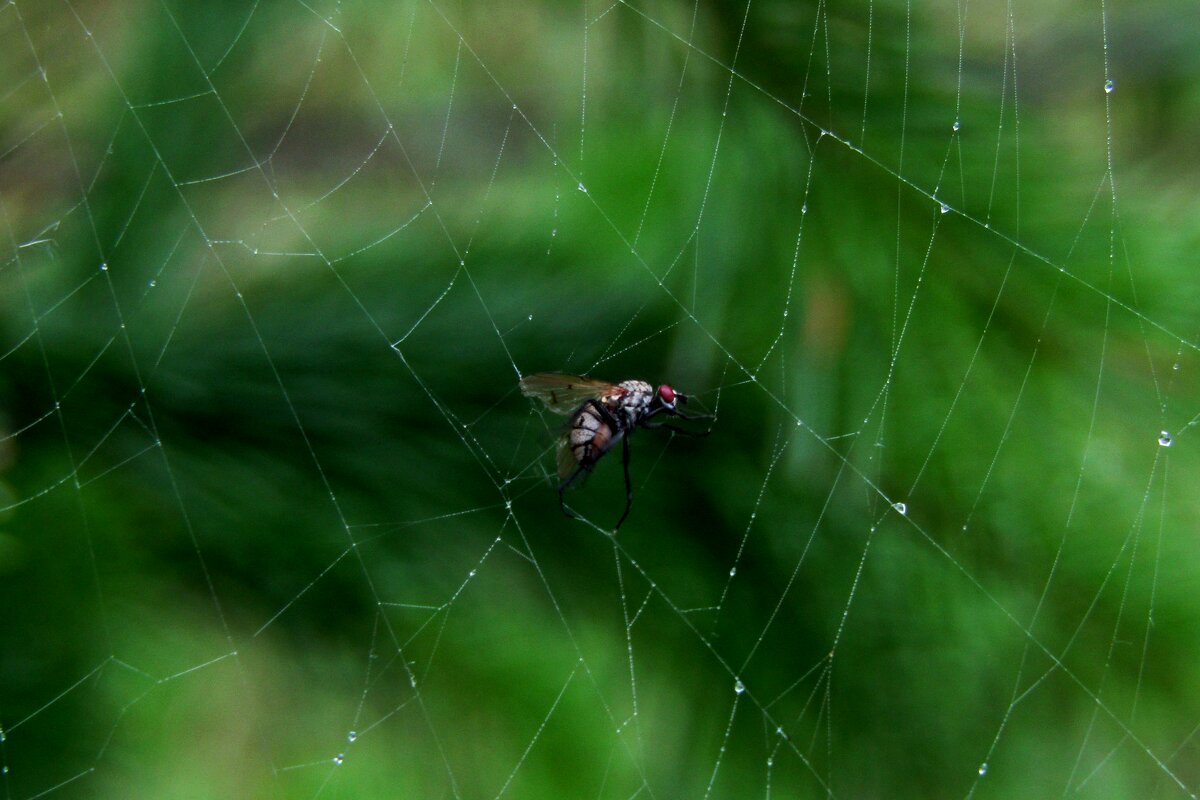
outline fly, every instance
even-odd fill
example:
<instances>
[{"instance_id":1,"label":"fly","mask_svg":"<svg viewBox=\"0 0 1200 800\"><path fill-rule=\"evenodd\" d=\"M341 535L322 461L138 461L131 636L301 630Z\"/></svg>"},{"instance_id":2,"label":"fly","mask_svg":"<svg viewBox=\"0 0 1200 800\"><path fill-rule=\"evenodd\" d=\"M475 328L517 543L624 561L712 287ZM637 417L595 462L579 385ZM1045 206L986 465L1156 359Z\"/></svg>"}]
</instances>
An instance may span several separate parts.
<instances>
[{"instance_id":1,"label":"fly","mask_svg":"<svg viewBox=\"0 0 1200 800\"><path fill-rule=\"evenodd\" d=\"M553 412L570 416L569 426L560 439L557 450L560 507L568 517L574 516L564 507L563 494L580 476L591 472L598 461L620 441L623 446L623 461L626 496L625 508L613 531L619 528L630 512L633 494L629 471L630 455L629 438L635 428L664 428L683 435L704 436L710 431L689 431L664 421L654 421L656 417L674 417L684 420L710 420L712 415L687 415L677 407L687 403L688 397L665 383L655 388L642 380L628 380L616 384L582 376L554 373L538 373L523 377L519 383L524 396L540 399Z\"/></svg>"}]
</instances>

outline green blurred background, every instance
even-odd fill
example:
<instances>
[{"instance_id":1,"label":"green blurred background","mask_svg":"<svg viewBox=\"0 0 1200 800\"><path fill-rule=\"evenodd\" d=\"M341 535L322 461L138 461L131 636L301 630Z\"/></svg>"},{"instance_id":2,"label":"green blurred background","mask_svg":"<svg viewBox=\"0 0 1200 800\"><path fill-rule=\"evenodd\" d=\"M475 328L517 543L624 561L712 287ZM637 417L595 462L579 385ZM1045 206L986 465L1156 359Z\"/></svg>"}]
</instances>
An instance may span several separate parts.
<instances>
[{"instance_id":1,"label":"green blurred background","mask_svg":"<svg viewBox=\"0 0 1200 800\"><path fill-rule=\"evenodd\" d=\"M1197 143L1200 21L1187 3L643 2L45 2L0 5L0 760L3 797L1188 797L1200 790L1200 695L1195 418L1198 412ZM518 396L518 375L547 370L671 382L719 417L710 438L633 437L634 512L614 540L624 493L616 457L568 499L583 519L561 516L549 476L557 419Z\"/></svg>"}]
</instances>

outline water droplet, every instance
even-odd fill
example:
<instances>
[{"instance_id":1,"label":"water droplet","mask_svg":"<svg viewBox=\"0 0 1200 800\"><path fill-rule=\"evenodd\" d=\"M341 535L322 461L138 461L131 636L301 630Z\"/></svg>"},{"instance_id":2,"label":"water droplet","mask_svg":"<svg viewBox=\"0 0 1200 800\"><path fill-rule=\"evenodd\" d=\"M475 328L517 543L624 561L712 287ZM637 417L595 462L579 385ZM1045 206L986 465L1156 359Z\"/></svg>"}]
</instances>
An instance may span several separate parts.
<instances>
[{"instance_id":1,"label":"water droplet","mask_svg":"<svg viewBox=\"0 0 1200 800\"><path fill-rule=\"evenodd\" d=\"M1173 364L1172 369L1175 371L1179 371L1181 368L1181 363L1177 362Z\"/></svg>"},{"instance_id":2,"label":"water droplet","mask_svg":"<svg viewBox=\"0 0 1200 800\"><path fill-rule=\"evenodd\" d=\"M945 202L940 205L940 213L945 214L949 212L950 208Z\"/></svg>"},{"instance_id":3,"label":"water droplet","mask_svg":"<svg viewBox=\"0 0 1200 800\"><path fill-rule=\"evenodd\" d=\"M410 687L415 689L417 686L417 681L415 675L410 677Z\"/></svg>"},{"instance_id":4,"label":"water droplet","mask_svg":"<svg viewBox=\"0 0 1200 800\"><path fill-rule=\"evenodd\" d=\"M783 316L788 318L789 314L789 309L785 308L783 311Z\"/></svg>"},{"instance_id":5,"label":"water droplet","mask_svg":"<svg viewBox=\"0 0 1200 800\"><path fill-rule=\"evenodd\" d=\"M551 232L551 236L552 238L557 236L557 228L553 228Z\"/></svg>"},{"instance_id":6,"label":"water droplet","mask_svg":"<svg viewBox=\"0 0 1200 800\"><path fill-rule=\"evenodd\" d=\"M1170 447L1173 442L1172 435L1166 430L1160 432L1158 439L1159 446Z\"/></svg>"},{"instance_id":7,"label":"water droplet","mask_svg":"<svg viewBox=\"0 0 1200 800\"><path fill-rule=\"evenodd\" d=\"M100 266L100 270L103 271L107 271L108 267L107 263L102 263Z\"/></svg>"},{"instance_id":8,"label":"water droplet","mask_svg":"<svg viewBox=\"0 0 1200 800\"><path fill-rule=\"evenodd\" d=\"M156 287L157 283L156 280L152 279L148 282L148 287L152 288Z\"/></svg>"},{"instance_id":9,"label":"water droplet","mask_svg":"<svg viewBox=\"0 0 1200 800\"><path fill-rule=\"evenodd\" d=\"M988 764L985 762L979 766L978 771L979 776L986 776L988 769Z\"/></svg>"},{"instance_id":10,"label":"water droplet","mask_svg":"<svg viewBox=\"0 0 1200 800\"><path fill-rule=\"evenodd\" d=\"M766 764L769 768L774 766L773 765L774 761L773 757L768 757L766 763Z\"/></svg>"},{"instance_id":11,"label":"water droplet","mask_svg":"<svg viewBox=\"0 0 1200 800\"><path fill-rule=\"evenodd\" d=\"M1104 88L1105 93L1112 93L1115 87L1114 83L1111 79L1105 81Z\"/></svg>"},{"instance_id":12,"label":"water droplet","mask_svg":"<svg viewBox=\"0 0 1200 800\"><path fill-rule=\"evenodd\" d=\"M358 735L356 731L350 730L347 736L347 740L352 743L356 741Z\"/></svg>"},{"instance_id":13,"label":"water droplet","mask_svg":"<svg viewBox=\"0 0 1200 800\"><path fill-rule=\"evenodd\" d=\"M577 185L578 190L586 194L587 190L585 186L581 181Z\"/></svg>"},{"instance_id":14,"label":"water droplet","mask_svg":"<svg viewBox=\"0 0 1200 800\"><path fill-rule=\"evenodd\" d=\"M807 214L808 208L807 210L807 205L806 203L802 205L801 210L802 215Z\"/></svg>"},{"instance_id":15,"label":"water droplet","mask_svg":"<svg viewBox=\"0 0 1200 800\"><path fill-rule=\"evenodd\" d=\"M905 503L901 502L897 502L893 504L894 510L903 515L907 515L907 507Z\"/></svg>"},{"instance_id":16,"label":"water droplet","mask_svg":"<svg viewBox=\"0 0 1200 800\"><path fill-rule=\"evenodd\" d=\"M533 319L533 315L531 314L529 314L527 318L528 321L532 321Z\"/></svg>"},{"instance_id":17,"label":"water droplet","mask_svg":"<svg viewBox=\"0 0 1200 800\"><path fill-rule=\"evenodd\" d=\"M952 131L959 131L961 127L960 120L956 119L952 125Z\"/></svg>"},{"instance_id":18,"label":"water droplet","mask_svg":"<svg viewBox=\"0 0 1200 800\"><path fill-rule=\"evenodd\" d=\"M744 685L740 679L735 681L734 688L735 693L739 695L744 693L745 689Z\"/></svg>"},{"instance_id":19,"label":"water droplet","mask_svg":"<svg viewBox=\"0 0 1200 800\"><path fill-rule=\"evenodd\" d=\"M776 729L776 734L781 737L787 737L782 726L778 726Z\"/></svg>"},{"instance_id":20,"label":"water droplet","mask_svg":"<svg viewBox=\"0 0 1200 800\"><path fill-rule=\"evenodd\" d=\"M344 760L344 754L340 753L333 758L333 763L339 766L343 764Z\"/></svg>"},{"instance_id":21,"label":"water droplet","mask_svg":"<svg viewBox=\"0 0 1200 800\"><path fill-rule=\"evenodd\" d=\"M735 567L731 567L729 571L729 577L733 577L737 575L737 570L736 565Z\"/></svg>"},{"instance_id":22,"label":"water droplet","mask_svg":"<svg viewBox=\"0 0 1200 800\"><path fill-rule=\"evenodd\" d=\"M469 573L469 577L473 578L474 577L475 577L477 573L477 569L472 569Z\"/></svg>"}]
</instances>

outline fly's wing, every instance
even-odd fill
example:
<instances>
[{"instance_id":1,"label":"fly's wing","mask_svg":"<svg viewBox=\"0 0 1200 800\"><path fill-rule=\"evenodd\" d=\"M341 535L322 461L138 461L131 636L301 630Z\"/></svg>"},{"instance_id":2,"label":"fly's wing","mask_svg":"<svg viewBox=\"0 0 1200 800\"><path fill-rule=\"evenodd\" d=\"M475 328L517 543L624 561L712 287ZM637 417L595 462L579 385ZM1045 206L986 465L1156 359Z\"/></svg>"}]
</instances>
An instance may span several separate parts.
<instances>
[{"instance_id":1,"label":"fly's wing","mask_svg":"<svg viewBox=\"0 0 1200 800\"><path fill-rule=\"evenodd\" d=\"M587 400L623 391L617 385L604 381L576 375L553 373L538 373L525 376L520 380L520 387L523 395L541 400L553 412L566 415L576 410Z\"/></svg>"},{"instance_id":2,"label":"fly's wing","mask_svg":"<svg viewBox=\"0 0 1200 800\"><path fill-rule=\"evenodd\" d=\"M574 472L579 465L570 444L570 440L569 433L564 433L559 439L556 452L557 472L560 483L565 482Z\"/></svg>"},{"instance_id":3,"label":"fly's wing","mask_svg":"<svg viewBox=\"0 0 1200 800\"><path fill-rule=\"evenodd\" d=\"M581 465L576 459L575 454L570 444L570 432L568 431L560 437L557 446L556 457L557 473L559 480L560 486L573 477ZM572 488L580 488L585 484L593 469L595 461L593 461L592 466L584 467L579 475L571 482ZM600 455L612 448L612 443L620 439L613 439L608 444Z\"/></svg>"}]
</instances>

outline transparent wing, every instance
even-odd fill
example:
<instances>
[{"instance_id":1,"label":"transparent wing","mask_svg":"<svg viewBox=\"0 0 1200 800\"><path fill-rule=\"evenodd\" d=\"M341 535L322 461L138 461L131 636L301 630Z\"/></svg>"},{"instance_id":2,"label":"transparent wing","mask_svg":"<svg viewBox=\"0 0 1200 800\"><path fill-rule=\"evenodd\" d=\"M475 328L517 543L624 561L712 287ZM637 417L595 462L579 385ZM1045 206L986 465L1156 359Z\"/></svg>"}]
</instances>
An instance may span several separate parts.
<instances>
[{"instance_id":1,"label":"transparent wing","mask_svg":"<svg viewBox=\"0 0 1200 800\"><path fill-rule=\"evenodd\" d=\"M561 414L568 414L575 410L587 400L622 391L619 387L609 382L581 376L556 373L537 373L525 376L520 381L520 389L525 396L539 399L552 411Z\"/></svg>"},{"instance_id":2,"label":"transparent wing","mask_svg":"<svg viewBox=\"0 0 1200 800\"><path fill-rule=\"evenodd\" d=\"M569 439L569 434L564 434L559 439L557 446L556 460L557 464L557 472L560 483L567 480L574 472L579 465L570 446Z\"/></svg>"}]
</instances>

